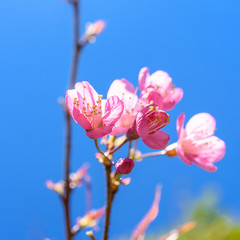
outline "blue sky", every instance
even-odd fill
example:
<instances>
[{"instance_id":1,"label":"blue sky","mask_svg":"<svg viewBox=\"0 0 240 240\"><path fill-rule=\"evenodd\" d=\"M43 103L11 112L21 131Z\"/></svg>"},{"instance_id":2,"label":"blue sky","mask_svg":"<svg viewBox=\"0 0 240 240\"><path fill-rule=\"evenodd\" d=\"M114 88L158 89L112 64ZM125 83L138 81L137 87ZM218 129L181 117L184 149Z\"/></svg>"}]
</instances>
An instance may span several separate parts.
<instances>
[{"instance_id":1,"label":"blue sky","mask_svg":"<svg viewBox=\"0 0 240 240\"><path fill-rule=\"evenodd\" d=\"M159 216L148 231L158 231L177 220L181 212L182 203L198 197L206 186L212 186L220 192L220 204L223 209L227 209L235 215L240 215L239 202L240 189L239 184L239 105L240 99L239 88L240 84L239 65L240 48L239 15L240 2L236 0L201 0L158 0L105 1L89 0L82 3L81 13L81 30L87 22L102 19L107 23L106 30L98 38L96 43L87 47L81 57L78 81L89 81L98 92L106 96L109 86L114 79L125 77L136 86L138 73L142 67L148 66L151 72L161 69L168 72L176 85L183 88L184 96L182 100L171 113L171 122L165 130L170 134L172 143L177 140L175 126L176 117L184 111L187 119L198 112L210 112L217 120L217 128L216 135L226 141L227 149L226 156L217 165L219 170L215 173L209 173L195 166L189 167L177 158L151 158L137 164L132 174L132 183L127 187L121 188L114 202L111 235L113 240L119 233L129 235L152 203L155 187L159 182L164 186ZM66 2L58 0L15 0L2 2L0 6L0 87L2 91L0 96L2 104L0 126L1 165L0 170L1 202L0 206L1 218L1 238L14 239L38 240L48 237L54 240L64 240L63 218L60 202L56 195L45 188L45 180L50 179L56 181L62 178L64 118L60 107L57 102L57 97L65 95L71 62L72 48L72 11ZM94 143L84 135L84 130L75 124L74 130L72 171L76 170L86 161L90 163L90 172L93 182L93 207L98 208L104 206L105 194L105 183L102 167L94 157ZM73 195L73 219L85 212L84 189L80 189ZM143 153L151 150L140 144Z\"/></svg>"}]
</instances>

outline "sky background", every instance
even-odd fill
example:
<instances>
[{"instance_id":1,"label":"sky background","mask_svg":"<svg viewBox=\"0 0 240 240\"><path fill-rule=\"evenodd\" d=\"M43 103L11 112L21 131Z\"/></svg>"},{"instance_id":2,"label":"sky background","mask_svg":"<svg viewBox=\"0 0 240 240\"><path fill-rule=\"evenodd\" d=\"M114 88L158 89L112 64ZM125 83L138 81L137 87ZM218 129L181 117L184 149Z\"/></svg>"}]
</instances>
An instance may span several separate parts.
<instances>
[{"instance_id":1,"label":"sky background","mask_svg":"<svg viewBox=\"0 0 240 240\"><path fill-rule=\"evenodd\" d=\"M145 66L149 67L151 73L160 69L168 72L176 86L184 88L184 96L181 102L170 112L171 122L165 129L171 136L170 144L177 140L175 127L177 116L185 111L187 120L196 113L209 111L217 120L217 128L216 135L226 141L227 149L226 156L217 165L219 170L213 174L194 166L187 166L177 157L172 158L158 157L146 159L137 164L131 175L132 181L128 187L121 187L114 203L110 235L112 240L121 235L129 236L133 229L145 214L152 203L155 187L160 182L163 186L159 217L151 225L148 232L159 231L176 222L180 218L183 205L189 206L192 200L200 197L205 188L210 186L218 192L221 209L225 209L235 216L240 216L239 157L239 110L240 96L239 91L240 81L239 66L240 51L239 14L240 4L239 0L157 0L120 0L84 0L81 5L81 30L87 22L102 19L107 23L106 30L97 38L97 42L85 48L81 57L77 81L89 81L97 91L105 96L112 81L118 78L126 78L137 87L139 70ZM0 87L1 91L0 146L1 159L0 176L1 199L0 204L0 239L41 240L45 237L55 240L63 240L65 235L63 221L62 207L56 194L45 187L46 180L59 181L62 177L63 170L64 118L61 109L57 102L58 96L65 96L71 63L72 49L72 10L66 2L59 0L14 0L0 2ZM78 125L74 124L72 171L77 170L85 161L90 163L90 173L93 183L93 208L100 208L105 204L105 182L103 169L94 156L95 151L93 141L85 136L85 131ZM78 190L73 195L73 221L78 216L83 215L85 209L84 188ZM140 143L139 148L144 152L150 152L149 148ZM89 239L81 233L76 239ZM96 236L101 237L101 231Z\"/></svg>"}]
</instances>

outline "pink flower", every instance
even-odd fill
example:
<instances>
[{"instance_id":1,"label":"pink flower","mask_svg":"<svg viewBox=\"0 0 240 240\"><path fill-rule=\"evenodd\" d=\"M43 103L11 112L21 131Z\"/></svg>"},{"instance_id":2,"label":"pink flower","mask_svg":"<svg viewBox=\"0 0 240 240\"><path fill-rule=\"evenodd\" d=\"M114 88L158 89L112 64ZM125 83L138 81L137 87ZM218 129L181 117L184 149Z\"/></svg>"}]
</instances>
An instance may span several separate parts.
<instances>
[{"instance_id":1,"label":"pink flower","mask_svg":"<svg viewBox=\"0 0 240 240\"><path fill-rule=\"evenodd\" d=\"M117 96L123 101L124 105L124 110L122 115L118 121L115 125L111 134L113 135L117 135L126 133L130 127L132 127L133 124L136 118L136 116L138 112L136 109L136 105L138 101L138 97L134 88L132 84L125 79L120 79L122 80L115 80L111 85L108 92L107 96L108 98L112 96Z\"/></svg>"},{"instance_id":2,"label":"pink flower","mask_svg":"<svg viewBox=\"0 0 240 240\"><path fill-rule=\"evenodd\" d=\"M136 139L140 137L147 146L153 149L162 149L166 147L170 138L168 134L162 131L160 131L160 129L167 125L170 121L170 117L169 116L166 112L159 110L157 105L155 104L150 104L146 106L137 114L136 120L133 126L127 133L127 137L130 139Z\"/></svg>"},{"instance_id":3,"label":"pink flower","mask_svg":"<svg viewBox=\"0 0 240 240\"><path fill-rule=\"evenodd\" d=\"M149 73L149 69L145 67L140 70L139 77L139 83L141 91L141 99L149 102L149 104L152 100L154 103L158 104L159 108L163 110L172 110L176 103L177 103L182 99L183 95L183 90L180 88L176 88L174 87L176 86L172 85L172 80L170 77L166 72L162 71L158 71L154 72L151 76Z\"/></svg>"},{"instance_id":4,"label":"pink flower","mask_svg":"<svg viewBox=\"0 0 240 240\"><path fill-rule=\"evenodd\" d=\"M73 189L77 187L81 187L84 183L84 181L90 177L87 174L89 166L86 164L84 165L79 169L75 172L74 173L70 173L69 177L70 181L69 185L71 189Z\"/></svg>"},{"instance_id":5,"label":"pink flower","mask_svg":"<svg viewBox=\"0 0 240 240\"><path fill-rule=\"evenodd\" d=\"M131 173L131 172L135 165L133 160L129 158L124 158L126 159L120 158L116 164L115 165L115 166L117 173L123 174L127 174Z\"/></svg>"},{"instance_id":6,"label":"pink flower","mask_svg":"<svg viewBox=\"0 0 240 240\"><path fill-rule=\"evenodd\" d=\"M105 214L105 207L103 207L103 208L95 210L91 210L90 212L87 212L85 216L77 218L76 224L73 226L72 231L73 233L77 233L79 230L83 228L94 227L98 224L99 219Z\"/></svg>"},{"instance_id":7,"label":"pink flower","mask_svg":"<svg viewBox=\"0 0 240 240\"><path fill-rule=\"evenodd\" d=\"M210 114L206 113L200 113L195 115L190 119L186 125L184 130L183 126L185 118L185 114L183 113L178 117L177 122L177 130L179 139L176 150L179 157L187 164L192 165L193 162L200 167L208 171L212 172L217 170L217 168L213 163L218 161L222 159L225 154L225 142L215 136L213 136L216 125L216 121Z\"/></svg>"},{"instance_id":8,"label":"pink flower","mask_svg":"<svg viewBox=\"0 0 240 240\"><path fill-rule=\"evenodd\" d=\"M102 100L102 96L97 94L93 87L87 82L79 82L75 84L75 89L67 91L66 98L66 104L69 111L75 122L76 122L86 130L86 135L92 138L100 138L110 133L115 124L121 116L123 111L123 103L117 96L113 96L107 99L105 105L104 105Z\"/></svg>"}]
</instances>

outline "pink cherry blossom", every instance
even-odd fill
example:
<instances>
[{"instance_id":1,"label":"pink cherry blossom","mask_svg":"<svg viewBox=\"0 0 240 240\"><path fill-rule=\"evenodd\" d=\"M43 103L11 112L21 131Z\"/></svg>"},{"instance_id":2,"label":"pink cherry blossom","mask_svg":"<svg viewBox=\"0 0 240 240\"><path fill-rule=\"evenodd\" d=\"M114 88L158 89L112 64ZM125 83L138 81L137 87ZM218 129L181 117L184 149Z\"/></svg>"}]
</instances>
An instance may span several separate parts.
<instances>
[{"instance_id":1,"label":"pink cherry blossom","mask_svg":"<svg viewBox=\"0 0 240 240\"><path fill-rule=\"evenodd\" d=\"M179 157L187 164L192 165L193 162L200 167L208 171L212 172L218 170L214 163L222 159L225 154L225 142L215 136L213 136L216 125L216 121L210 114L206 113L200 113L195 115L190 119L186 125L185 129L183 128L185 117L184 113L178 117L177 122L177 130L179 139L176 150Z\"/></svg>"},{"instance_id":2,"label":"pink cherry blossom","mask_svg":"<svg viewBox=\"0 0 240 240\"><path fill-rule=\"evenodd\" d=\"M146 66L140 70L139 77L139 83L141 91L141 95L140 97L141 99L149 102L149 104L152 100L154 103L158 104L159 108L163 110L172 110L176 103L177 103L182 99L183 95L183 90L180 88L175 88L174 84L173 86L172 84L172 80L170 76L165 72L160 70L155 72L151 75L149 74L149 70Z\"/></svg>"},{"instance_id":3,"label":"pink cherry blossom","mask_svg":"<svg viewBox=\"0 0 240 240\"><path fill-rule=\"evenodd\" d=\"M75 89L67 91L66 98L66 104L69 111L75 122L76 122L86 130L86 136L93 138L100 138L110 133L115 124L121 116L123 111L123 102L116 96L110 96L103 105L102 95L98 95L92 86L87 82L79 82L75 84Z\"/></svg>"},{"instance_id":4,"label":"pink cherry blossom","mask_svg":"<svg viewBox=\"0 0 240 240\"><path fill-rule=\"evenodd\" d=\"M113 135L117 135L126 133L130 127L132 127L133 124L136 118L136 116L138 112L136 108L138 100L138 97L134 88L132 84L125 79L120 79L122 80L115 80L111 85L108 92L107 96L108 98L112 96L117 96L123 101L124 105L124 110L122 115L118 121L115 125L111 134Z\"/></svg>"},{"instance_id":5,"label":"pink cherry blossom","mask_svg":"<svg viewBox=\"0 0 240 240\"><path fill-rule=\"evenodd\" d=\"M167 125L170 121L170 117L169 116L166 112L159 110L157 105L155 104L150 104L141 109L140 111L137 115L136 120L132 128L128 130L127 135L128 139L136 139L140 137L147 146L153 149L161 149L165 148L168 144L170 137L166 132L160 131L160 129Z\"/></svg>"}]
</instances>

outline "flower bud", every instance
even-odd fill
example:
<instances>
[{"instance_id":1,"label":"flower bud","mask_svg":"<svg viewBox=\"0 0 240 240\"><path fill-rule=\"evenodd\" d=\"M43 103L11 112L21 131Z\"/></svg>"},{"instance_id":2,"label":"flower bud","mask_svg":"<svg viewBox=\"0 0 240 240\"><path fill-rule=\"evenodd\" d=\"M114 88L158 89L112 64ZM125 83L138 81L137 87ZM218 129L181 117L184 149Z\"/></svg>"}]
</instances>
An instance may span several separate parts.
<instances>
[{"instance_id":1,"label":"flower bud","mask_svg":"<svg viewBox=\"0 0 240 240\"><path fill-rule=\"evenodd\" d=\"M103 20L99 20L93 23L88 23L87 25L86 32L88 36L97 35L101 34L104 29L106 25L106 24Z\"/></svg>"},{"instance_id":2,"label":"flower bud","mask_svg":"<svg viewBox=\"0 0 240 240\"><path fill-rule=\"evenodd\" d=\"M116 164L115 163L116 172L118 173L125 174L129 174L132 170L134 166L135 165L133 160L129 158L120 158Z\"/></svg>"}]
</instances>

